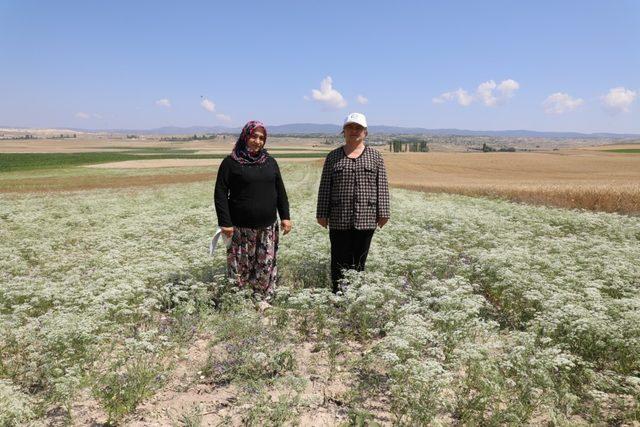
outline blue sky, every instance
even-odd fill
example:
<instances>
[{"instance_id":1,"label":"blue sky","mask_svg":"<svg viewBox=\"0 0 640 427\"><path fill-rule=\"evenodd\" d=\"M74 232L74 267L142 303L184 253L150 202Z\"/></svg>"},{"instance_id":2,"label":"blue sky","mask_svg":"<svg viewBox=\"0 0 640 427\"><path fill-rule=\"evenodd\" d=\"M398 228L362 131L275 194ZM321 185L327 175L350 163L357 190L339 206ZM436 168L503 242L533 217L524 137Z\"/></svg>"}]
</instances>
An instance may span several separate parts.
<instances>
[{"instance_id":1,"label":"blue sky","mask_svg":"<svg viewBox=\"0 0 640 427\"><path fill-rule=\"evenodd\" d=\"M349 110L365 112L371 124L488 130L511 129L595 132L640 132L640 2L634 0L598 1L400 1L272 1L266 2L58 1L0 0L0 126L107 128L149 128L163 126L222 125L237 126L253 118L271 125L298 122L339 123Z\"/></svg>"}]
</instances>

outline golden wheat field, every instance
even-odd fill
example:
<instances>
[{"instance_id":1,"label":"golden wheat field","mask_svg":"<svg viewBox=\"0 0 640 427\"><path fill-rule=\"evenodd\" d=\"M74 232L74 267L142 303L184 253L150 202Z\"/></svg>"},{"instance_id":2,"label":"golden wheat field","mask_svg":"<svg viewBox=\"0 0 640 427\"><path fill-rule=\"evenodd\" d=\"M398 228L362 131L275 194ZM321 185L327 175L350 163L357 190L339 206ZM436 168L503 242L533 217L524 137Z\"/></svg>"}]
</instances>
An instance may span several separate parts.
<instances>
[{"instance_id":1,"label":"golden wheat field","mask_svg":"<svg viewBox=\"0 0 640 427\"><path fill-rule=\"evenodd\" d=\"M392 186L429 192L445 192L476 196L501 197L520 202L611 212L640 213L640 154L630 153L615 153L603 151L612 147L592 147L588 149L517 153L410 153L386 154L385 159L389 172L389 178ZM638 146L623 146L628 149Z\"/></svg>"}]
</instances>

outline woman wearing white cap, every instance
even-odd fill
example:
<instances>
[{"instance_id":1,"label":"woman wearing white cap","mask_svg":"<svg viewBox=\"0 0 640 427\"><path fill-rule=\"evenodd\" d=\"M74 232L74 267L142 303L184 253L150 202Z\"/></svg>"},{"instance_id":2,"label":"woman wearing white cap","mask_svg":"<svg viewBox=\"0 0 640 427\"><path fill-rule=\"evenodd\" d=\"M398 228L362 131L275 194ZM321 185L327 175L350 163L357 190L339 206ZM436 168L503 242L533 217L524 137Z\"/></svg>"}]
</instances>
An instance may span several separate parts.
<instances>
[{"instance_id":1,"label":"woman wearing white cap","mask_svg":"<svg viewBox=\"0 0 640 427\"><path fill-rule=\"evenodd\" d=\"M387 176L381 153L365 145L365 139L368 134L365 115L358 113L351 113L345 119L343 129L345 144L329 153L325 161L319 188L316 221L323 227L329 227L331 247L331 275L334 293L337 292L344 268L364 271L365 264L373 234L377 226L382 227L386 224L390 216L390 206Z\"/></svg>"}]
</instances>

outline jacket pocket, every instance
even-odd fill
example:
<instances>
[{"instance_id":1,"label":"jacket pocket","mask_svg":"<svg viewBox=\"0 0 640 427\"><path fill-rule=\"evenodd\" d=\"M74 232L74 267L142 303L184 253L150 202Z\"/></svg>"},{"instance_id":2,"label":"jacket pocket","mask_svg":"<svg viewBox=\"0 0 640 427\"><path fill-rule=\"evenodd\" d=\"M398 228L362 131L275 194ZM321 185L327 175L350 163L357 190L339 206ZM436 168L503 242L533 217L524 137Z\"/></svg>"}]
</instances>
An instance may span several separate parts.
<instances>
[{"instance_id":1,"label":"jacket pocket","mask_svg":"<svg viewBox=\"0 0 640 427\"><path fill-rule=\"evenodd\" d=\"M342 164L338 164L333 167L332 174L332 182L336 188L341 189L348 184L351 175L349 170Z\"/></svg>"},{"instance_id":2,"label":"jacket pocket","mask_svg":"<svg viewBox=\"0 0 640 427\"><path fill-rule=\"evenodd\" d=\"M363 174L365 179L368 183L375 184L376 182L376 178L377 172L375 167L369 165L365 165L363 169L364 170L364 174Z\"/></svg>"},{"instance_id":3,"label":"jacket pocket","mask_svg":"<svg viewBox=\"0 0 640 427\"><path fill-rule=\"evenodd\" d=\"M343 164L337 163L339 164L334 165L332 170L332 174L340 174L344 173L345 169L345 165Z\"/></svg>"}]
</instances>

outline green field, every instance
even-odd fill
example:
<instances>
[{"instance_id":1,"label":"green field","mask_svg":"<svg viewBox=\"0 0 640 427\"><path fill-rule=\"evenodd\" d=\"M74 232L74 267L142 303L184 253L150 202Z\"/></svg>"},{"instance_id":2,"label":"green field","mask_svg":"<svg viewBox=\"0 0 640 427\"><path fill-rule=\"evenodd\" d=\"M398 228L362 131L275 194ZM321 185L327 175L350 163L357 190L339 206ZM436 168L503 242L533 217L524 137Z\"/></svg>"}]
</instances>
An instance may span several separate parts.
<instances>
[{"instance_id":1,"label":"green field","mask_svg":"<svg viewBox=\"0 0 640 427\"><path fill-rule=\"evenodd\" d=\"M227 154L193 154L188 151L184 152L175 150L165 150L153 148L112 152L59 153L0 153L0 172L8 172L62 168L94 164L133 160L158 159L223 159ZM274 158L321 158L327 155L322 152L310 152L308 153L288 153L274 154Z\"/></svg>"},{"instance_id":2,"label":"green field","mask_svg":"<svg viewBox=\"0 0 640 427\"><path fill-rule=\"evenodd\" d=\"M640 149L612 149L610 150L603 150L603 151L619 153L625 153L640 154Z\"/></svg>"}]
</instances>

